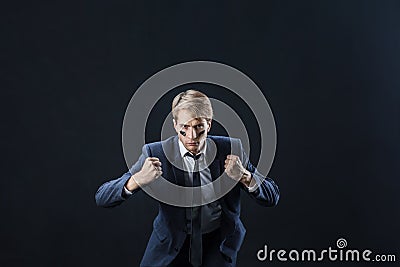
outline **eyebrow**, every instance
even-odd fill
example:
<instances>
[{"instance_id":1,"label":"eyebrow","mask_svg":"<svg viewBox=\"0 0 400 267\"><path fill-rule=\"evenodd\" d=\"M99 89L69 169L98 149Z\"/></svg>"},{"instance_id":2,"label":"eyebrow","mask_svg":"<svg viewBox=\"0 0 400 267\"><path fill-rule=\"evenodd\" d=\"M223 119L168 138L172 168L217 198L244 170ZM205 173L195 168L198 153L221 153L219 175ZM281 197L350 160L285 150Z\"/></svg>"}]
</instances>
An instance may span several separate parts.
<instances>
[{"instance_id":1,"label":"eyebrow","mask_svg":"<svg viewBox=\"0 0 400 267\"><path fill-rule=\"evenodd\" d=\"M202 126L206 125L204 124L206 123L202 122L200 123L199 123L195 125L191 126L193 127L196 127L201 125ZM191 125L185 124L180 124L178 125L182 127L185 126L189 126Z\"/></svg>"}]
</instances>

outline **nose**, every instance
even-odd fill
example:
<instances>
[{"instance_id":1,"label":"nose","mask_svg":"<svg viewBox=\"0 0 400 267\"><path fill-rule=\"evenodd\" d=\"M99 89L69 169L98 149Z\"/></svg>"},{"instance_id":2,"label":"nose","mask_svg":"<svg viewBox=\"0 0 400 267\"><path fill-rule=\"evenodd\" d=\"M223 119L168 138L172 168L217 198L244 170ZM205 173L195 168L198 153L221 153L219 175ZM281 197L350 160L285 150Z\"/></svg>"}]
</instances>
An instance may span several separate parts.
<instances>
[{"instance_id":1,"label":"nose","mask_svg":"<svg viewBox=\"0 0 400 267\"><path fill-rule=\"evenodd\" d=\"M187 131L187 137L190 139L196 139L197 137L197 133L195 129L191 127L190 130Z\"/></svg>"}]
</instances>

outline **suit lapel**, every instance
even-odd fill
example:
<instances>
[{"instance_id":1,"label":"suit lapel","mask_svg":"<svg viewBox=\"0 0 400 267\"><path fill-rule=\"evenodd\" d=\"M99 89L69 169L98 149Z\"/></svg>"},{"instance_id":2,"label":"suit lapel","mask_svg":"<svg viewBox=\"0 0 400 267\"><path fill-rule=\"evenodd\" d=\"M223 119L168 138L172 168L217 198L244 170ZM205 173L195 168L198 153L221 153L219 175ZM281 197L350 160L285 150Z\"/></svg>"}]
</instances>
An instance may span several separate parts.
<instances>
[{"instance_id":1,"label":"suit lapel","mask_svg":"<svg viewBox=\"0 0 400 267\"><path fill-rule=\"evenodd\" d=\"M219 155L217 147L213 139L209 138L206 139L207 144L206 159L206 163L209 167L210 173L211 173L212 181L215 181L221 174L220 170L221 170Z\"/></svg>"},{"instance_id":2,"label":"suit lapel","mask_svg":"<svg viewBox=\"0 0 400 267\"><path fill-rule=\"evenodd\" d=\"M211 174L212 180L213 181L215 181L220 175L220 160L216 158L210 165L209 168Z\"/></svg>"},{"instance_id":3,"label":"suit lapel","mask_svg":"<svg viewBox=\"0 0 400 267\"><path fill-rule=\"evenodd\" d=\"M178 185L182 186L186 186L185 185L184 173L182 163L182 159L179 154L179 159L178 157L172 165L173 165L172 167L175 179L175 183Z\"/></svg>"},{"instance_id":4,"label":"suit lapel","mask_svg":"<svg viewBox=\"0 0 400 267\"><path fill-rule=\"evenodd\" d=\"M184 172L183 169L183 161L180 153L179 146L178 141L179 143L178 137L176 136L173 141L171 154L172 162L171 161L172 168L174 175L175 180L175 184L182 186L185 186Z\"/></svg>"}]
</instances>

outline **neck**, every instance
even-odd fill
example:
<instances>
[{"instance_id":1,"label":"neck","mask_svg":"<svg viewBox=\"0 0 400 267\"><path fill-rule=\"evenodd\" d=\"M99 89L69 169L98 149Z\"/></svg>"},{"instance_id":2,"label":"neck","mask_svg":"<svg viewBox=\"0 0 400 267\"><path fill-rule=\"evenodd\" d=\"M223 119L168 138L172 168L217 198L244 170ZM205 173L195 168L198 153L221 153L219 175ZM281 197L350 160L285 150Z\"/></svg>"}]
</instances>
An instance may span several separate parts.
<instances>
[{"instance_id":1,"label":"neck","mask_svg":"<svg viewBox=\"0 0 400 267\"><path fill-rule=\"evenodd\" d=\"M203 140L200 144L198 149L195 151L188 151L190 152L194 155L195 155L199 154L202 149L204 148L205 144L205 140Z\"/></svg>"}]
</instances>

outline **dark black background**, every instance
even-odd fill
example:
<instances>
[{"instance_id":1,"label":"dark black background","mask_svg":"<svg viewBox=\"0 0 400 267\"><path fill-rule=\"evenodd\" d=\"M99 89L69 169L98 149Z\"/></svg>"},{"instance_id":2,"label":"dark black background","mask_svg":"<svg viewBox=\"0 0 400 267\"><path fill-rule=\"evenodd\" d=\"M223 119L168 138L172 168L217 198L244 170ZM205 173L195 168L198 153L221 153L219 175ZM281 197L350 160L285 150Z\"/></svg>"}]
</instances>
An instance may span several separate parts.
<instances>
[{"instance_id":1,"label":"dark black background","mask_svg":"<svg viewBox=\"0 0 400 267\"><path fill-rule=\"evenodd\" d=\"M242 202L242 218L248 231L239 255L238 266L291 266L306 265L300 263L258 262L256 252L266 244L272 249L313 248L318 250L333 246L339 237L347 238L349 248L370 249L377 253L399 255L399 229L400 89L400 3L396 1L164 1L98 1L9 1L1 6L1 96L2 138L0 266L138 266L152 228L152 220L156 213L156 202L142 192L134 199L112 210L95 207L94 194L101 183L121 175L126 169L121 143L121 128L125 109L134 92L146 79L163 68L186 61L209 60L231 65L245 73L262 89L274 113L278 136L277 154L269 175L277 181L281 190L281 201L276 208L266 209L256 205L245 196ZM351 264L325 261L324 266L347 266ZM391 264L371 263L371 266L395 266ZM217 91L211 95L222 97Z\"/></svg>"}]
</instances>

